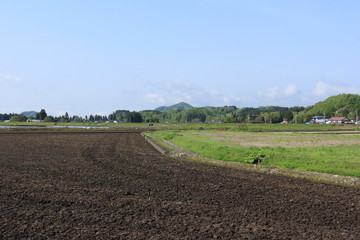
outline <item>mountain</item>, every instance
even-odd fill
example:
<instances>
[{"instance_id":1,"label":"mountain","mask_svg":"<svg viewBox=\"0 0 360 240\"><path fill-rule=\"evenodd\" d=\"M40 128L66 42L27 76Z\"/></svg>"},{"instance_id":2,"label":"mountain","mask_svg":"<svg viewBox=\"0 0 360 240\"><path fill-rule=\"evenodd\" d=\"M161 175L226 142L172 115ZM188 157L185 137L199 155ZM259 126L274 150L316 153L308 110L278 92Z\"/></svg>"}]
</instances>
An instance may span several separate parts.
<instances>
[{"instance_id":1,"label":"mountain","mask_svg":"<svg viewBox=\"0 0 360 240\"><path fill-rule=\"evenodd\" d=\"M155 111L163 112L167 112L171 110L184 110L189 109L194 107L189 104L184 102L182 102L169 106L161 106L155 109Z\"/></svg>"},{"instance_id":2,"label":"mountain","mask_svg":"<svg viewBox=\"0 0 360 240\"><path fill-rule=\"evenodd\" d=\"M167 110L165 109L169 107L166 106L161 106L157 108L153 111L163 112L167 112L164 110Z\"/></svg>"},{"instance_id":3,"label":"mountain","mask_svg":"<svg viewBox=\"0 0 360 240\"><path fill-rule=\"evenodd\" d=\"M36 118L36 116L38 112L32 111L24 111L26 112L22 112L21 114L29 118L30 117Z\"/></svg>"},{"instance_id":4,"label":"mountain","mask_svg":"<svg viewBox=\"0 0 360 240\"><path fill-rule=\"evenodd\" d=\"M341 95L332 96L323 101L318 102L314 105L306 107L303 111L298 114L299 121L307 121L313 116L317 116L317 115L321 116L325 115L327 119L328 118L336 116L341 117L347 117L355 120L356 116L360 114L360 95L356 94L339 94Z\"/></svg>"}]
</instances>

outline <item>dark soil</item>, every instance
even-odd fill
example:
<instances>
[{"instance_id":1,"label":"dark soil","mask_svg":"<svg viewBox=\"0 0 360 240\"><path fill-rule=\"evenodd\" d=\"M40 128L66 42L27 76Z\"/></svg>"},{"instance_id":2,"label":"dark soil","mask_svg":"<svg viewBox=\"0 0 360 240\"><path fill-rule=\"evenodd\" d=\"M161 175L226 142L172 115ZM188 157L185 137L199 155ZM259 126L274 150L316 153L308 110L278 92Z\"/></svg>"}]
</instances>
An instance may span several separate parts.
<instances>
[{"instance_id":1,"label":"dark soil","mask_svg":"<svg viewBox=\"0 0 360 240\"><path fill-rule=\"evenodd\" d=\"M16 133L0 133L0 239L360 239L360 189L310 182L304 180L238 170L177 160L161 155L137 133L97 132L20 132Z\"/></svg>"}]
</instances>

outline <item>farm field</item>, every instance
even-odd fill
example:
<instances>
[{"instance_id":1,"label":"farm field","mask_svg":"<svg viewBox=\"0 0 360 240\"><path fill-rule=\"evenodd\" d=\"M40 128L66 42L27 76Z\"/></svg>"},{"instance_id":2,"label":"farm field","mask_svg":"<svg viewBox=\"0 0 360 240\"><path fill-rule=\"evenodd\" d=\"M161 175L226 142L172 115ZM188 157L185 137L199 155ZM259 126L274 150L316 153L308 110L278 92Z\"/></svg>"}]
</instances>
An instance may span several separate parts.
<instances>
[{"instance_id":1,"label":"farm field","mask_svg":"<svg viewBox=\"0 0 360 240\"><path fill-rule=\"evenodd\" d=\"M167 157L157 152L137 131L92 131L12 131L0 132L0 239L7 239L360 239L360 189L318 183L297 179L188 162Z\"/></svg>"},{"instance_id":2,"label":"farm field","mask_svg":"<svg viewBox=\"0 0 360 240\"><path fill-rule=\"evenodd\" d=\"M266 166L272 166L300 170L312 171L350 176L360 177L360 131L320 131L298 132L291 131L285 132L255 132L245 131L241 132L220 130L198 131L178 131L162 131L151 133L150 136L163 138L203 156L209 158L235 162L252 163L254 159L261 158L261 165Z\"/></svg>"},{"instance_id":3,"label":"farm field","mask_svg":"<svg viewBox=\"0 0 360 240\"><path fill-rule=\"evenodd\" d=\"M358 125L352 124L343 125L313 124L308 125L306 124L258 124L220 123L154 123L152 129L165 130L196 130L200 128L208 130L221 128L224 129L229 129L233 131L267 132L276 132L297 131L301 132L306 131L359 131L360 127ZM28 122L0 122L0 127L8 127L12 126L19 127L43 127L45 128L74 126L85 127L94 127L125 128L148 128L150 123L111 123L97 122L99 123L91 122L42 122L38 123Z\"/></svg>"}]
</instances>

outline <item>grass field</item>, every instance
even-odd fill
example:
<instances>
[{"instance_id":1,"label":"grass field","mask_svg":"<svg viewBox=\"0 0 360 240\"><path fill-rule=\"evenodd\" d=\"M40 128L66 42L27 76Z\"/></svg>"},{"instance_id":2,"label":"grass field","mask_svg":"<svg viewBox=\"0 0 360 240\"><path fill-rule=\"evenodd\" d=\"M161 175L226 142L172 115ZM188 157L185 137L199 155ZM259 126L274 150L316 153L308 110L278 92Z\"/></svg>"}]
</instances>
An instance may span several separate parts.
<instances>
[{"instance_id":1,"label":"grass field","mask_svg":"<svg viewBox=\"0 0 360 240\"><path fill-rule=\"evenodd\" d=\"M296 125L264 124L155 124L151 127L146 123L72 123L0 123L0 126L56 126L105 126L113 128L132 127L147 129L161 130L150 134L153 136L164 138L205 157L227 161L251 163L258 158L262 158L261 165L301 170L313 171L360 177L360 133L358 125L310 125L300 124Z\"/></svg>"},{"instance_id":2,"label":"grass field","mask_svg":"<svg viewBox=\"0 0 360 240\"><path fill-rule=\"evenodd\" d=\"M232 131L208 130L202 131L196 130L172 130L170 131L159 131L150 134L153 136L162 138L172 142L204 157L221 160L248 163L252 163L255 159L262 158L261 165L301 170L312 171L351 176L360 177L360 132L356 131L351 132L336 132L322 131L302 133L294 132L254 132L246 131L240 132Z\"/></svg>"},{"instance_id":3,"label":"grass field","mask_svg":"<svg viewBox=\"0 0 360 240\"><path fill-rule=\"evenodd\" d=\"M153 126L154 129L177 130L196 130L200 129L211 130L228 130L236 132L283 132L290 131L292 132L297 131L301 132L308 131L356 131L360 130L360 125L338 125L316 124L309 125L303 124L290 124L286 125L278 124L243 124L233 123L229 124L215 123L202 124L174 123L154 123ZM93 122L56 122L58 123L51 122L42 122L38 123L26 122L0 122L0 126L98 126L121 127L146 127L150 125L147 123L115 123Z\"/></svg>"}]
</instances>

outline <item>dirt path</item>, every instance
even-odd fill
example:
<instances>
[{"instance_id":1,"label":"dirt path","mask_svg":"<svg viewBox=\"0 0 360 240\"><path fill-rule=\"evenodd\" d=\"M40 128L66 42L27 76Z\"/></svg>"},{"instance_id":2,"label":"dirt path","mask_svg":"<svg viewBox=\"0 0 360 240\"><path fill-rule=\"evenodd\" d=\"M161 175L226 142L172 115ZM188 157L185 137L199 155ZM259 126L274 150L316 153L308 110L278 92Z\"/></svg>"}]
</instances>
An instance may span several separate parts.
<instances>
[{"instance_id":1,"label":"dirt path","mask_svg":"<svg viewBox=\"0 0 360 240\"><path fill-rule=\"evenodd\" d=\"M160 154L137 133L14 133L6 134L0 133L0 239L360 239L360 190L356 189L310 182L302 180L185 162L168 158Z\"/></svg>"}]
</instances>

